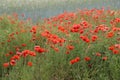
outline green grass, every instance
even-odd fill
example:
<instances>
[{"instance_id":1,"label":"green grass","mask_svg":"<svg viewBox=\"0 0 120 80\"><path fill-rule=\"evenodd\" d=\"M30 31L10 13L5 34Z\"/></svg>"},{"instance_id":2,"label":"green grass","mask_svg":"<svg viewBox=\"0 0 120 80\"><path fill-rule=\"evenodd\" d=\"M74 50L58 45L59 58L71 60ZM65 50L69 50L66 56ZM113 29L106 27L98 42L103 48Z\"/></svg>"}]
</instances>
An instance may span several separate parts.
<instances>
[{"instance_id":1,"label":"green grass","mask_svg":"<svg viewBox=\"0 0 120 80\"><path fill-rule=\"evenodd\" d=\"M15 16L6 15L0 16L0 60L0 79L3 80L119 80L120 72L120 64L119 66L120 58L120 42L119 38L120 26L120 16L119 10L114 11L110 10L110 12L106 10L99 10L93 9L95 10L83 10L74 12L65 12L54 17L49 18L49 20L45 20L38 23L34 23L31 21L24 21L20 20ZM10 63L8 67L3 66L3 64L7 62L9 63L13 60L17 61L16 62L15 66L12 66ZM109 50L109 47L114 46L116 45L117 43L119 47L117 47L113 50L119 50L116 53ZM19 52L23 54L19 55L20 59L19 60L11 58L18 52ZM40 52L39 53L36 49L35 51L35 46L40 46L40 50L44 48L45 50L46 51ZM93 42L92 43L92 39L91 39L93 35L97 35L97 40ZM77 61L74 61L72 65L70 60L75 60L77 56L81 59ZM87 37L90 41L91 42L86 42L86 39L79 38L81 37L79 36ZM115 34L114 35L108 38L107 35L108 37L109 32L113 32ZM32 51L36 53L36 55L31 57L30 52L31 51ZM102 26L104 29L108 28L108 30L104 31L103 29L99 30ZM32 66L26 64L30 61L31 63L32 61ZM99 27L99 28L98 32L94 32L97 28L95 27ZM73 31L77 29L78 31L74 32L71 32L71 28ZM117 31L113 31L113 27L117 29ZM96 52L100 54L100 56L96 56ZM80 32L81 30L85 31L81 34ZM68 47L70 47L70 45L74 47L73 49ZM114 24L109 23L113 20ZM24 53L25 50L29 50L28 52ZM113 11L116 14L111 15ZM86 58L90 58L90 60L85 60ZM22 44L26 44L26 46L22 46ZM14 54L10 54L10 51L14 52L12 53ZM27 55L26 58L22 56ZM70 52L67 55L66 52ZM95 17L96 14L98 18ZM106 20L105 22L102 20ZM117 21L118 18L118 23Z\"/></svg>"}]
</instances>

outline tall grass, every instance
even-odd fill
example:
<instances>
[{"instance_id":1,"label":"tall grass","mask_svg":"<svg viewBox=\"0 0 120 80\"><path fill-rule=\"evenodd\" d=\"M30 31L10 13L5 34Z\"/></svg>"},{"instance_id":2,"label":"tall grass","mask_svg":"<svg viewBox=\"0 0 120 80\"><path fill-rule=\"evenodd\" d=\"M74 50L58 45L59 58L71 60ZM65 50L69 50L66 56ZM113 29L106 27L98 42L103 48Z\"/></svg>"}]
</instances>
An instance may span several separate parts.
<instances>
[{"instance_id":1,"label":"tall grass","mask_svg":"<svg viewBox=\"0 0 120 80\"><path fill-rule=\"evenodd\" d=\"M120 78L120 67L119 63L120 59L120 36L119 38L120 32L120 11L109 10L99 9L93 9L91 10L85 9L83 10L79 10L75 12L65 12L61 14L54 16L50 18L45 18L42 22L36 23L33 24L32 20L29 19L24 21L25 20L19 20L17 14L11 15L13 16L4 15L0 17L0 60L0 79L3 80L119 80Z\"/></svg>"}]
</instances>

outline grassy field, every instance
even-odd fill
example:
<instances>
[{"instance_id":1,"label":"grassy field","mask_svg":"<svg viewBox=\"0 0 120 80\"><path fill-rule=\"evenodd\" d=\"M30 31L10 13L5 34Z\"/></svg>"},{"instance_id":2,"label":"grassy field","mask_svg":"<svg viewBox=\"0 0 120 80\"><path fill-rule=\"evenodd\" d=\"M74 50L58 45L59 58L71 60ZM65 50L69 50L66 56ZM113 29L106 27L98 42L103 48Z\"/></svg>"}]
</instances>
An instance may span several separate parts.
<instances>
[{"instance_id":1,"label":"grassy field","mask_svg":"<svg viewBox=\"0 0 120 80\"><path fill-rule=\"evenodd\" d=\"M120 1L118 0L60 0L45 0L2 0L0 4L0 80L120 80L120 64L119 66L120 60L120 9Z\"/></svg>"},{"instance_id":2,"label":"grassy field","mask_svg":"<svg viewBox=\"0 0 120 80\"><path fill-rule=\"evenodd\" d=\"M104 10L104 8L102 9L93 9L87 10L89 9L80 10L80 9L75 12L68 12L66 11L58 15L49 18L45 18L41 21L37 23L33 23L31 19L30 18L26 20L19 20L18 16L17 14L9 15L5 15L5 14L0 16L0 80L120 80L120 64L119 66L120 60L120 11L118 10ZM20 16L24 18L24 15Z\"/></svg>"}]
</instances>

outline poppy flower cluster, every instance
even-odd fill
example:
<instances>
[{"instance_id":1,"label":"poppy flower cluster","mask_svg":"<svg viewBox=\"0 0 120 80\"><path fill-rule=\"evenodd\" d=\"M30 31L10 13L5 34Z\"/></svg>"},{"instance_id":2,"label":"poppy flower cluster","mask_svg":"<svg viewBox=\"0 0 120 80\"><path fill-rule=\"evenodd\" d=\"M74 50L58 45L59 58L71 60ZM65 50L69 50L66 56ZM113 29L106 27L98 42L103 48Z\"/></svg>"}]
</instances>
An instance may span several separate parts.
<instances>
[{"instance_id":1,"label":"poppy flower cluster","mask_svg":"<svg viewBox=\"0 0 120 80\"><path fill-rule=\"evenodd\" d=\"M24 50L21 52L16 52L16 54L11 57L9 62L4 63L3 66L6 68L10 66L15 66L18 60L20 60L22 57L25 58L28 56L32 56L32 57L36 56L36 53L33 51L28 50ZM14 53L10 52L11 55Z\"/></svg>"},{"instance_id":2,"label":"poppy flower cluster","mask_svg":"<svg viewBox=\"0 0 120 80\"><path fill-rule=\"evenodd\" d=\"M74 46L70 45L69 44L66 48L69 50L73 50L74 48Z\"/></svg>"},{"instance_id":3,"label":"poppy flower cluster","mask_svg":"<svg viewBox=\"0 0 120 80\"><path fill-rule=\"evenodd\" d=\"M92 42L96 41L98 37L96 35L92 35Z\"/></svg>"},{"instance_id":4,"label":"poppy flower cluster","mask_svg":"<svg viewBox=\"0 0 120 80\"><path fill-rule=\"evenodd\" d=\"M105 32L109 30L110 28L105 25L105 24L101 24L97 26L96 27L94 31L94 33L98 33L100 31Z\"/></svg>"},{"instance_id":5,"label":"poppy flower cluster","mask_svg":"<svg viewBox=\"0 0 120 80\"><path fill-rule=\"evenodd\" d=\"M34 34L36 34L37 28L37 26L32 26L32 29L29 31L32 32Z\"/></svg>"},{"instance_id":6,"label":"poppy flower cluster","mask_svg":"<svg viewBox=\"0 0 120 80\"><path fill-rule=\"evenodd\" d=\"M111 46L110 45L109 50L110 50L114 53L112 54L119 54L120 52L120 44L116 44Z\"/></svg>"},{"instance_id":7,"label":"poppy flower cluster","mask_svg":"<svg viewBox=\"0 0 120 80\"><path fill-rule=\"evenodd\" d=\"M81 58L77 57L74 59L70 60L70 64L72 64L76 63L80 61L80 59Z\"/></svg>"},{"instance_id":8,"label":"poppy flower cluster","mask_svg":"<svg viewBox=\"0 0 120 80\"><path fill-rule=\"evenodd\" d=\"M114 36L114 32L108 32L107 37L110 38Z\"/></svg>"},{"instance_id":9,"label":"poppy flower cluster","mask_svg":"<svg viewBox=\"0 0 120 80\"><path fill-rule=\"evenodd\" d=\"M60 26L58 26L58 30L66 34L68 34L68 32L64 27Z\"/></svg>"},{"instance_id":10,"label":"poppy flower cluster","mask_svg":"<svg viewBox=\"0 0 120 80\"><path fill-rule=\"evenodd\" d=\"M90 41L90 39L86 36L80 36L81 39L87 43L91 42Z\"/></svg>"},{"instance_id":11,"label":"poppy flower cluster","mask_svg":"<svg viewBox=\"0 0 120 80\"><path fill-rule=\"evenodd\" d=\"M32 34L32 41L36 40L37 27L38 26L32 26L32 27L30 31Z\"/></svg>"},{"instance_id":12,"label":"poppy flower cluster","mask_svg":"<svg viewBox=\"0 0 120 80\"><path fill-rule=\"evenodd\" d=\"M40 47L41 46L35 46L34 49L36 52L41 53L45 52L46 50L45 49Z\"/></svg>"},{"instance_id":13,"label":"poppy flower cluster","mask_svg":"<svg viewBox=\"0 0 120 80\"><path fill-rule=\"evenodd\" d=\"M112 20L111 21L112 26L113 25L118 25L116 24L120 23L120 18L116 18Z\"/></svg>"},{"instance_id":14,"label":"poppy flower cluster","mask_svg":"<svg viewBox=\"0 0 120 80\"><path fill-rule=\"evenodd\" d=\"M70 31L73 32L80 32L81 26L80 24L74 24L71 29Z\"/></svg>"},{"instance_id":15,"label":"poppy flower cluster","mask_svg":"<svg viewBox=\"0 0 120 80\"><path fill-rule=\"evenodd\" d=\"M47 39L48 43L56 45L54 44L62 44L66 41L64 40L66 39L62 38L59 37L55 34L50 33L48 30L45 31L40 34Z\"/></svg>"},{"instance_id":16,"label":"poppy flower cluster","mask_svg":"<svg viewBox=\"0 0 120 80\"><path fill-rule=\"evenodd\" d=\"M84 20L85 21L82 21L78 24L73 24L73 25L70 30L70 32L78 33L83 34L81 33L86 32L84 31L92 26L90 26L91 24Z\"/></svg>"}]
</instances>

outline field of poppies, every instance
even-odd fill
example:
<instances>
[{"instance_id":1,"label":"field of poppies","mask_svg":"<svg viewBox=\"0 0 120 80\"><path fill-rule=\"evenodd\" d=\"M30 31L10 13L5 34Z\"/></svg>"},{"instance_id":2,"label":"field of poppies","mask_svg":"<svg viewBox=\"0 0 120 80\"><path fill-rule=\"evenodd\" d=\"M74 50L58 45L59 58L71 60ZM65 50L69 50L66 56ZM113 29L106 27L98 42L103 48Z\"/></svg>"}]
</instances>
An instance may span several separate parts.
<instances>
[{"instance_id":1,"label":"field of poppies","mask_svg":"<svg viewBox=\"0 0 120 80\"><path fill-rule=\"evenodd\" d=\"M89 9L91 10L86 9L80 10L80 9L75 12L69 12L65 11L64 13L48 18L45 18L41 20L41 21L37 23L33 23L31 17L26 20L21 20L18 18L18 14L14 13L13 15L5 15L0 16L0 80L120 80L120 24L120 11L118 10L104 10L104 8L100 9ZM25 15L21 14L21 16L23 19Z\"/></svg>"}]
</instances>

